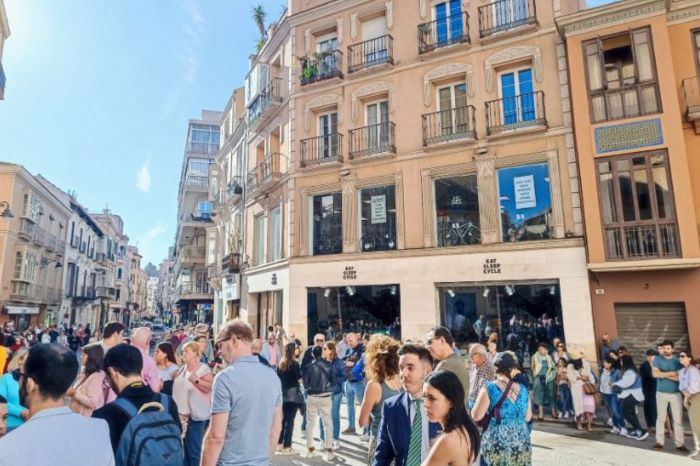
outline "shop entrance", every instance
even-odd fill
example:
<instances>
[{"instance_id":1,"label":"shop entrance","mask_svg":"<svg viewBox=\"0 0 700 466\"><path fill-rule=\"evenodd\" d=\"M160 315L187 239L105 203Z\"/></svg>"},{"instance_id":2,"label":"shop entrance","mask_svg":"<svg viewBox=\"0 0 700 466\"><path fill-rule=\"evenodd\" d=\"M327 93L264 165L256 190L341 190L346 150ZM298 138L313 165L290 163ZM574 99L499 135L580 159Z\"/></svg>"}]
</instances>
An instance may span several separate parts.
<instances>
[{"instance_id":1,"label":"shop entrance","mask_svg":"<svg viewBox=\"0 0 700 466\"><path fill-rule=\"evenodd\" d=\"M327 340L339 340L344 332L375 333L384 333L397 339L401 338L400 319L400 288L398 284L388 285L354 286L319 288L307 288L308 341L310 345L314 334L319 333L326 335Z\"/></svg>"},{"instance_id":2,"label":"shop entrance","mask_svg":"<svg viewBox=\"0 0 700 466\"><path fill-rule=\"evenodd\" d=\"M684 303L636 303L634 304L615 304L615 308L617 327L617 338L625 346L636 361L643 361L646 350L651 349L656 349L656 345L663 340L670 340L674 342L674 347L678 349L689 348L688 331L685 307Z\"/></svg>"}]
</instances>

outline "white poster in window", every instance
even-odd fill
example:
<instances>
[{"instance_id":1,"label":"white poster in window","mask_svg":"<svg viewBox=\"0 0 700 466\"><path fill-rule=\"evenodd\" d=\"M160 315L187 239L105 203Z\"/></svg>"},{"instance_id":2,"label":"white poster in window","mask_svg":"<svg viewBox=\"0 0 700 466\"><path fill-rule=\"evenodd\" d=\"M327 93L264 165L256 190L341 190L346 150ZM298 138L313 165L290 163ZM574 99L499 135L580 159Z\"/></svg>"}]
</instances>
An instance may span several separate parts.
<instances>
[{"instance_id":1,"label":"white poster in window","mask_svg":"<svg viewBox=\"0 0 700 466\"><path fill-rule=\"evenodd\" d=\"M513 178L515 198L515 208L518 210L522 209L533 208L537 206L534 179L534 175L526 175L528 176L515 177Z\"/></svg>"},{"instance_id":2,"label":"white poster in window","mask_svg":"<svg viewBox=\"0 0 700 466\"><path fill-rule=\"evenodd\" d=\"M386 223L387 219L386 204L386 195L376 195L371 197L371 223L374 224Z\"/></svg>"}]
</instances>

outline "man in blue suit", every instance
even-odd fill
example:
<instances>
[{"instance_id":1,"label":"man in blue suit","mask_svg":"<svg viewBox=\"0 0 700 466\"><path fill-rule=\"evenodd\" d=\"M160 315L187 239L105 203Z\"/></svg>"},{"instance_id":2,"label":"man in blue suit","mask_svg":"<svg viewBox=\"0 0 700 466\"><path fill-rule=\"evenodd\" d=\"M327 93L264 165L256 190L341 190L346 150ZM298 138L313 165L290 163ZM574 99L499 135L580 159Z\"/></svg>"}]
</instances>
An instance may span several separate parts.
<instances>
[{"instance_id":1,"label":"man in blue suit","mask_svg":"<svg viewBox=\"0 0 700 466\"><path fill-rule=\"evenodd\" d=\"M419 466L429 453L431 443L440 433L440 425L436 423L430 423L426 415L423 403L423 383L425 379L432 371L432 359L427 349L413 344L405 344L398 350L401 382L404 390L401 394L389 398L384 402L373 466L390 466L393 460L397 466Z\"/></svg>"}]
</instances>

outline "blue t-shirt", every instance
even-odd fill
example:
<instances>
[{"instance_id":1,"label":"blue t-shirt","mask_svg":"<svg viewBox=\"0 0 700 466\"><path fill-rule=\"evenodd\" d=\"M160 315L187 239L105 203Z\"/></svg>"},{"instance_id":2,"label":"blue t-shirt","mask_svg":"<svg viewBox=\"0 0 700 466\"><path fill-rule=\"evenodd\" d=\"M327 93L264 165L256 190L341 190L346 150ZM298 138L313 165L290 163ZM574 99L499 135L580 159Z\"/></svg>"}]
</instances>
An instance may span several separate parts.
<instances>
[{"instance_id":1,"label":"blue t-shirt","mask_svg":"<svg viewBox=\"0 0 700 466\"><path fill-rule=\"evenodd\" d=\"M660 355L654 358L653 366L664 372L677 372L683 367L678 358L674 357L668 359ZM657 392L668 393L679 393L679 382L670 380L666 378L657 378Z\"/></svg>"},{"instance_id":2,"label":"blue t-shirt","mask_svg":"<svg viewBox=\"0 0 700 466\"><path fill-rule=\"evenodd\" d=\"M229 416L225 442L217 463L218 466L250 465L261 466L269 466L269 434L276 408L282 406L282 396L281 381L274 370L260 363L256 356L239 357L230 367L215 375L212 391L212 414L227 412Z\"/></svg>"}]
</instances>

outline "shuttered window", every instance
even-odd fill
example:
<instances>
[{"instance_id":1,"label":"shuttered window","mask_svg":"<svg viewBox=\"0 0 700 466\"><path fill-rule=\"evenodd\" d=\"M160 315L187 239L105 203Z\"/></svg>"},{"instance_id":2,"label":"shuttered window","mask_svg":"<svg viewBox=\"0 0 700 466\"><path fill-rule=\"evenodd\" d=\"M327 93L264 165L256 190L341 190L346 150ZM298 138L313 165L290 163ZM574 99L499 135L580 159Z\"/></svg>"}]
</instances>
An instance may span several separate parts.
<instances>
[{"instance_id":1,"label":"shuttered window","mask_svg":"<svg viewBox=\"0 0 700 466\"><path fill-rule=\"evenodd\" d=\"M640 363L644 360L644 353L649 349L656 349L656 345L664 340L672 340L677 349L689 348L688 330L684 303L640 303L638 304L615 304L618 340L627 347L634 360Z\"/></svg>"}]
</instances>

